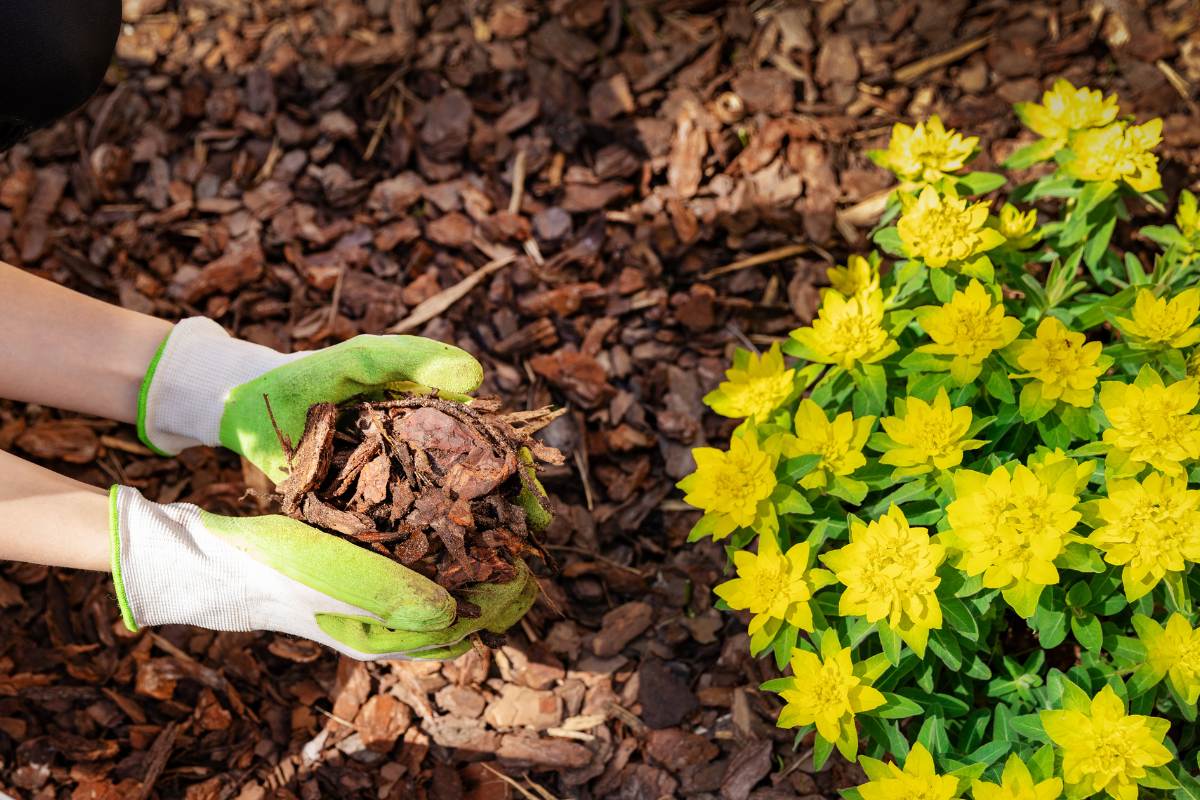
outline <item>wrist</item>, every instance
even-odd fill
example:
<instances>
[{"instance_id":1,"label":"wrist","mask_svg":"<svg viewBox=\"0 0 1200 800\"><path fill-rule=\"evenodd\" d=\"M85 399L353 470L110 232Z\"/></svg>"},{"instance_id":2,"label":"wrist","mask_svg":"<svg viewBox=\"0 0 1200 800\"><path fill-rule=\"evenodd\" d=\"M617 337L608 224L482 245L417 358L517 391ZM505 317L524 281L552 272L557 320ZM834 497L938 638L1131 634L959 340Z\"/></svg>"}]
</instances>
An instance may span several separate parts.
<instances>
[{"instance_id":1,"label":"wrist","mask_svg":"<svg viewBox=\"0 0 1200 800\"><path fill-rule=\"evenodd\" d=\"M161 345L143 379L138 401L138 433L143 442L160 454L173 455L188 447L199 445L217 446L220 442L220 425L229 393L233 388L288 362L297 356L281 354L269 348L233 338L217 322L201 317L193 317L176 324Z\"/></svg>"}]
</instances>

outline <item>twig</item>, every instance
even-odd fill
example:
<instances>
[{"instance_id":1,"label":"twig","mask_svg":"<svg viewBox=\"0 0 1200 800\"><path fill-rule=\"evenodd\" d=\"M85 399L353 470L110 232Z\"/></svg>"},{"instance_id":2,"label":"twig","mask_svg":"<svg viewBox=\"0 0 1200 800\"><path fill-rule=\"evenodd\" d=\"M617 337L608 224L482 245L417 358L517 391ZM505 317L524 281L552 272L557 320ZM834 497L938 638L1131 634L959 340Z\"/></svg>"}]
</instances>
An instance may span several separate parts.
<instances>
[{"instance_id":1,"label":"twig","mask_svg":"<svg viewBox=\"0 0 1200 800\"><path fill-rule=\"evenodd\" d=\"M807 252L811 249L809 245L803 244L795 244L781 247L741 259L705 272L700 275L700 279L705 280L722 275L776 261Z\"/></svg>"},{"instance_id":2,"label":"twig","mask_svg":"<svg viewBox=\"0 0 1200 800\"><path fill-rule=\"evenodd\" d=\"M516 258L513 253L490 261L456 284L417 305L408 316L387 329L386 333L395 334L410 331L439 316L491 274L513 262Z\"/></svg>"},{"instance_id":3,"label":"twig","mask_svg":"<svg viewBox=\"0 0 1200 800\"><path fill-rule=\"evenodd\" d=\"M975 38L949 50L911 62L897 69L893 75L895 82L904 84L909 83L928 72L954 62L986 45L994 35L990 33Z\"/></svg>"},{"instance_id":4,"label":"twig","mask_svg":"<svg viewBox=\"0 0 1200 800\"><path fill-rule=\"evenodd\" d=\"M147 754L147 767L140 785L132 795L135 800L145 800L153 794L154 787L164 769L173 749L180 727L178 723L171 722L158 734Z\"/></svg>"},{"instance_id":5,"label":"twig","mask_svg":"<svg viewBox=\"0 0 1200 800\"><path fill-rule=\"evenodd\" d=\"M526 167L527 159L526 150L523 146L516 154L513 167L512 190L508 207L508 211L513 214L518 213L523 199L524 185L526 178Z\"/></svg>"},{"instance_id":6,"label":"twig","mask_svg":"<svg viewBox=\"0 0 1200 800\"><path fill-rule=\"evenodd\" d=\"M652 88L683 65L692 59L715 40L716 33L710 32L702 38L678 50L658 67L645 74L634 83L633 87L634 93L640 93Z\"/></svg>"},{"instance_id":7,"label":"twig","mask_svg":"<svg viewBox=\"0 0 1200 800\"><path fill-rule=\"evenodd\" d=\"M392 94L387 101L382 115L374 130L366 148L363 153L363 161L370 161L373 157L381 141L387 126L394 114L395 106L398 101L399 96L396 94Z\"/></svg>"},{"instance_id":8,"label":"twig","mask_svg":"<svg viewBox=\"0 0 1200 800\"><path fill-rule=\"evenodd\" d=\"M1194 116L1198 112L1197 103L1193 100L1191 87L1187 80L1180 75L1176 70L1163 59L1155 61L1155 65L1185 102Z\"/></svg>"},{"instance_id":9,"label":"twig","mask_svg":"<svg viewBox=\"0 0 1200 800\"><path fill-rule=\"evenodd\" d=\"M277 422L270 403L268 395L264 392L263 397L269 419L276 434L287 459L289 467L290 467L295 454L295 448L287 435L282 432Z\"/></svg>"},{"instance_id":10,"label":"twig","mask_svg":"<svg viewBox=\"0 0 1200 800\"><path fill-rule=\"evenodd\" d=\"M357 731L358 729L354 723L341 718L317 706L313 706L313 708L331 720L353 731Z\"/></svg>"},{"instance_id":11,"label":"twig","mask_svg":"<svg viewBox=\"0 0 1200 800\"><path fill-rule=\"evenodd\" d=\"M332 332L337 317L346 269L344 263L339 269L332 292L328 314L326 322L326 327Z\"/></svg>"},{"instance_id":12,"label":"twig","mask_svg":"<svg viewBox=\"0 0 1200 800\"><path fill-rule=\"evenodd\" d=\"M544 800L544 798L538 796L529 791L519 783L510 777L495 769L485 762L481 762L481 766L518 791L521 795L529 800Z\"/></svg>"}]
</instances>

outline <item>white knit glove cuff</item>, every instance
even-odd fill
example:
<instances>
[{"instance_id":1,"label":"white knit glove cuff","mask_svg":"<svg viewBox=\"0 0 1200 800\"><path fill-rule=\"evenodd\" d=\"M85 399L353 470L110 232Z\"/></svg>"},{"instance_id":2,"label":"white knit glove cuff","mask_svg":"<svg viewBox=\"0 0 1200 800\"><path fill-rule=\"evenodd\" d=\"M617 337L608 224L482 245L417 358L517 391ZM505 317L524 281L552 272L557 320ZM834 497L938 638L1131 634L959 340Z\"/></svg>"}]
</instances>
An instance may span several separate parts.
<instances>
[{"instance_id":1,"label":"white knit glove cuff","mask_svg":"<svg viewBox=\"0 0 1200 800\"><path fill-rule=\"evenodd\" d=\"M268 630L286 633L316 641L360 660L396 658L401 654L367 655L330 638L316 625L316 613L341 614L379 619L365 610L321 593L270 568L207 529L201 521L201 509L185 502L165 505L146 500L135 488L114 485L112 493L113 578L123 618L129 629L164 624L189 624L212 630L239 631Z\"/></svg>"},{"instance_id":2,"label":"white knit glove cuff","mask_svg":"<svg viewBox=\"0 0 1200 800\"><path fill-rule=\"evenodd\" d=\"M215 320L193 316L176 324L148 369L139 403L139 433L144 441L162 454L173 455L188 447L199 445L215 446L220 444L220 424L228 394L232 389L304 354L282 354L267 347L232 338Z\"/></svg>"}]
</instances>

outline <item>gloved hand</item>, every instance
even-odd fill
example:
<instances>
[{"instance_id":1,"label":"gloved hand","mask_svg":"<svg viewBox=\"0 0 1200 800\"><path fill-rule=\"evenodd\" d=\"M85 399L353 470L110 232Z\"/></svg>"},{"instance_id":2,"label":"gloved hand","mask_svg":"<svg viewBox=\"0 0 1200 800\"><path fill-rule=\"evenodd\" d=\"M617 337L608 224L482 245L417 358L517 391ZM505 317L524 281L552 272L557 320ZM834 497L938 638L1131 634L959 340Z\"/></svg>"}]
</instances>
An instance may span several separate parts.
<instances>
[{"instance_id":1,"label":"gloved hand","mask_svg":"<svg viewBox=\"0 0 1200 800\"><path fill-rule=\"evenodd\" d=\"M146 500L136 489L114 485L109 498L114 582L124 622L133 631L139 626L178 623L229 631L272 630L299 636L325 644L357 659L402 658L452 658L472 647L467 637L478 630L502 633L518 621L534 602L539 587L523 562L517 562L518 578L504 584L486 584L464 591L465 598L482 610L480 618L455 620L456 602L441 586L383 556L280 515L239 518L214 515L185 502L163 505Z\"/></svg>"},{"instance_id":2,"label":"gloved hand","mask_svg":"<svg viewBox=\"0 0 1200 800\"><path fill-rule=\"evenodd\" d=\"M476 390L482 379L482 368L471 355L456 347L421 337L399 335L379 336L363 335L318 351L283 354L266 347L230 337L217 322L197 316L179 322L160 347L145 376L139 397L138 432L144 443L160 454L172 455L191 445L223 445L247 458L277 482L285 476L287 462L267 411L266 395L281 431L295 443L301 437L308 408L318 402L338 403L364 392L414 383L461 396Z\"/></svg>"}]
</instances>

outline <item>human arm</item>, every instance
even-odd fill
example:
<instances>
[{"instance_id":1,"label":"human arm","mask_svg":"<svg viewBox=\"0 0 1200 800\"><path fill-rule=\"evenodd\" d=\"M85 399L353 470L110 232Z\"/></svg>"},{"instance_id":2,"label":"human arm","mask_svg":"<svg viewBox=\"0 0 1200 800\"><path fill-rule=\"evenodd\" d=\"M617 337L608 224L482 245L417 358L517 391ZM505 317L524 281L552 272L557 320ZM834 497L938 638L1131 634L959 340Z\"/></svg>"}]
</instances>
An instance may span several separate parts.
<instances>
[{"instance_id":1,"label":"human arm","mask_svg":"<svg viewBox=\"0 0 1200 800\"><path fill-rule=\"evenodd\" d=\"M502 632L524 615L537 593L536 581L521 565L518 579L502 585L480 586L467 591L466 599L482 609L481 618L456 620L454 601L443 588L391 560L282 516L226 517L207 513L190 504L161 505L147 500L130 487L114 487L110 493L52 472L0 450L0 559L112 572L122 615L130 627L171 623L192 624L218 630L274 630L313 639L358 658L395 657L440 658L456 655L470 647L469 635L481 629Z\"/></svg>"},{"instance_id":2,"label":"human arm","mask_svg":"<svg viewBox=\"0 0 1200 800\"><path fill-rule=\"evenodd\" d=\"M0 542L0 560L12 560L100 571L109 571L111 547L107 521L109 502L105 491L50 471L4 451L0 451Z\"/></svg>"},{"instance_id":3,"label":"human arm","mask_svg":"<svg viewBox=\"0 0 1200 800\"><path fill-rule=\"evenodd\" d=\"M108 494L0 452L0 558L111 571L123 617L130 627L182 622L218 630L274 630L310 638L358 658L395 657L444 658L466 650L475 631L503 632L525 614L537 594L537 583L521 563L515 581L467 588L462 597L482 611L478 618L456 618L456 603L443 588L387 558L282 516L236 518L210 514L190 504L158 505L130 487L116 487ZM308 405L411 381L464 393L477 387L482 372L477 362L458 348L415 337L360 337L315 353L283 354L231 337L213 321L195 317L176 326L95 301L0 264L0 340L14 345L0 352L0 395L139 423L140 432L154 435L148 443L227 444L278 475L284 459L267 417L263 394L272 397L280 425L296 440Z\"/></svg>"},{"instance_id":4,"label":"human arm","mask_svg":"<svg viewBox=\"0 0 1200 800\"><path fill-rule=\"evenodd\" d=\"M139 390L147 369L158 347L173 328L169 322L94 299L0 262L0 342L5 343L0 358L0 397L44 405L130 423L137 420Z\"/></svg>"}]
</instances>

